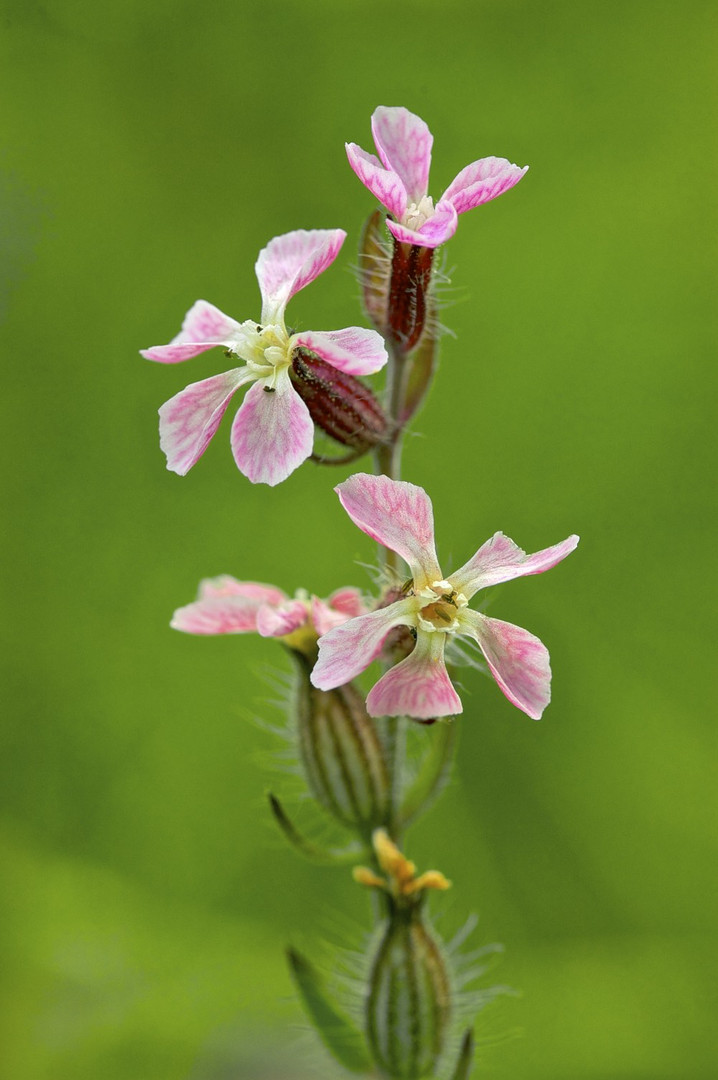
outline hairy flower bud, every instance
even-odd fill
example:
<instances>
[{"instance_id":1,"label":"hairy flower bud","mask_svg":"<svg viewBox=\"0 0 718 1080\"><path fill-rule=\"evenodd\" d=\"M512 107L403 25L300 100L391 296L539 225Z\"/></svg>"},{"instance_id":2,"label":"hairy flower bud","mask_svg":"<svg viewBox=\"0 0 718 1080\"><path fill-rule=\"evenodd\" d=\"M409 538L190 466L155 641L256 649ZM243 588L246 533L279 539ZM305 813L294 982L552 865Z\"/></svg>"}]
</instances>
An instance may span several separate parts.
<instances>
[{"instance_id":1,"label":"hairy flower bud","mask_svg":"<svg viewBox=\"0 0 718 1080\"><path fill-rule=\"evenodd\" d=\"M418 1080L435 1075L435 1067L444 1050L451 1009L451 983L441 947L430 931L423 914L426 891L449 889L451 883L438 870L429 870L417 876L415 864L407 858L392 840L384 828L374 830L372 840L376 861L384 876L367 867L354 867L353 876L358 883L386 892L388 915L383 934L371 968L366 1005L366 1035L372 1054L383 1075L401 1080Z\"/></svg>"},{"instance_id":2,"label":"hairy flower bud","mask_svg":"<svg viewBox=\"0 0 718 1080\"><path fill-rule=\"evenodd\" d=\"M386 231L384 225L384 217L381 211L377 210L366 221L361 236L358 255L360 279L364 307L379 333L386 337L387 331L387 311L391 266L391 261L386 242Z\"/></svg>"},{"instance_id":3,"label":"hairy flower bud","mask_svg":"<svg viewBox=\"0 0 718 1080\"><path fill-rule=\"evenodd\" d=\"M351 683L328 691L317 690L309 681L311 667L304 656L294 654L300 671L295 701L299 751L306 779L313 796L338 820L347 825L372 828L385 819L389 796L389 779L384 755L374 722L368 716L362 695Z\"/></svg>"},{"instance_id":4,"label":"hairy flower bud","mask_svg":"<svg viewBox=\"0 0 718 1080\"><path fill-rule=\"evenodd\" d=\"M440 947L421 917L421 902L394 906L372 966L366 1010L367 1039L374 1059L384 1075L401 1080L416 1080L435 1075L436 1065L444 1049L450 1017L451 994L447 966Z\"/></svg>"},{"instance_id":5,"label":"hairy flower bud","mask_svg":"<svg viewBox=\"0 0 718 1080\"><path fill-rule=\"evenodd\" d=\"M353 376L342 372L307 350L299 348L294 351L290 375L294 388L307 406L313 422L334 440L362 452L386 440L389 432L388 421L379 403L370 389Z\"/></svg>"}]
</instances>

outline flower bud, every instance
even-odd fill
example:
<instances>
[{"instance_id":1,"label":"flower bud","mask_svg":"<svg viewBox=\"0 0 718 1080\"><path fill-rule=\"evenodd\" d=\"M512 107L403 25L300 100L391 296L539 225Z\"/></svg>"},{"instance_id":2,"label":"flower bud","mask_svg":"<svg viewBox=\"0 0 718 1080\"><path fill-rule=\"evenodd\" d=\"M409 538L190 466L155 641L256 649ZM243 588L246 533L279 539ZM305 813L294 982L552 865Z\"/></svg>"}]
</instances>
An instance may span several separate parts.
<instances>
[{"instance_id":1,"label":"flower bud","mask_svg":"<svg viewBox=\"0 0 718 1080\"><path fill-rule=\"evenodd\" d=\"M365 223L360 241L358 254L360 278L364 308L379 333L384 337L387 333L387 308L391 266L391 262L386 242L386 230L384 224L384 216L381 211L375 210Z\"/></svg>"},{"instance_id":2,"label":"flower bud","mask_svg":"<svg viewBox=\"0 0 718 1080\"><path fill-rule=\"evenodd\" d=\"M384 828L374 830L372 838L376 862L385 877L366 867L356 867L352 874L358 883L385 891L387 898L388 917L371 969L366 1007L366 1035L372 1054L383 1075L401 1080L418 1080L435 1075L435 1068L444 1050L451 1011L451 986L447 965L441 947L430 931L422 913L427 890L447 890L451 884L440 871L428 870L417 877L415 864L406 857Z\"/></svg>"},{"instance_id":3,"label":"flower bud","mask_svg":"<svg viewBox=\"0 0 718 1080\"><path fill-rule=\"evenodd\" d=\"M315 424L337 442L362 452L386 440L388 436L389 425L382 408L370 389L353 376L342 372L307 350L299 348L294 351L290 375L294 388L305 403Z\"/></svg>"},{"instance_id":4,"label":"flower bud","mask_svg":"<svg viewBox=\"0 0 718 1080\"><path fill-rule=\"evenodd\" d=\"M294 654L300 671L295 701L295 708L299 750L306 779L313 796L338 820L347 825L372 828L385 819L389 799L389 781L385 759L375 725L367 713L363 697L352 683L327 691L316 689L309 680L311 666L303 656Z\"/></svg>"},{"instance_id":5,"label":"flower bud","mask_svg":"<svg viewBox=\"0 0 718 1080\"><path fill-rule=\"evenodd\" d=\"M445 1045L450 1016L451 993L447 966L440 947L423 920L420 901L406 906L394 906L381 941L371 970L366 1017L368 1043L373 1056L383 1075L401 1080L417 1080L434 1075Z\"/></svg>"}]
</instances>

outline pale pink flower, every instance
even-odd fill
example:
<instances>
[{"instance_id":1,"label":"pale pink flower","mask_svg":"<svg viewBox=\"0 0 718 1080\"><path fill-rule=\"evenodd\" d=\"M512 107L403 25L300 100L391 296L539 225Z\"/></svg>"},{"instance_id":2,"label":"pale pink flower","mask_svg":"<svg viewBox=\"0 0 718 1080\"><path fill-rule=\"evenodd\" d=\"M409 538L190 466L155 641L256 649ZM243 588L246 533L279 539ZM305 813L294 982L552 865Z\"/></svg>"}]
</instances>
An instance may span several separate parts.
<instances>
[{"instance_id":1,"label":"pale pink flower","mask_svg":"<svg viewBox=\"0 0 718 1080\"><path fill-rule=\"evenodd\" d=\"M292 599L277 587L255 582L241 582L230 576L224 575L200 582L197 601L176 610L170 624L175 629L197 635L211 635L256 632L265 637L286 637L305 627L317 636L366 611L357 588L347 587L336 590L324 601L301 590Z\"/></svg>"},{"instance_id":2,"label":"pale pink flower","mask_svg":"<svg viewBox=\"0 0 718 1080\"><path fill-rule=\"evenodd\" d=\"M288 477L312 452L314 428L307 406L293 387L289 375L294 351L300 347L310 350L343 373L360 376L375 373L386 363L387 355L381 336L372 330L354 327L327 332L307 331L289 335L283 318L288 300L322 273L335 259L347 235L342 229L330 230L298 230L275 238L260 252L255 268L262 296L261 320L239 323L202 299L196 302L186 316L180 333L167 345L142 350L143 357L163 363L182 362L219 344L244 364L189 386L160 408L160 444L167 456L167 468L183 476L198 461L215 433L234 393L243 385L253 383L233 422L230 441L237 466L251 481L275 485Z\"/></svg>"},{"instance_id":3,"label":"pale pink flower","mask_svg":"<svg viewBox=\"0 0 718 1080\"><path fill-rule=\"evenodd\" d=\"M452 635L465 635L477 642L497 683L508 699L531 717L539 720L550 699L550 657L544 645L528 631L469 609L468 602L478 590L522 576L540 573L553 567L575 549L579 538L575 536L529 556L500 531L487 541L465 565L444 579L435 554L432 502L421 487L380 476L357 474L335 488L347 513L361 530L384 546L398 553L408 564L413 579L404 587L405 596L388 606L360 616L326 633L319 643L319 659L311 675L313 684L324 691L351 681L377 657L389 632L396 626L410 626L417 639L412 653L382 676L367 696L367 709L371 716L407 715L421 720L462 713L462 704L448 676L444 658L445 645Z\"/></svg>"},{"instance_id":4,"label":"pale pink flower","mask_svg":"<svg viewBox=\"0 0 718 1080\"><path fill-rule=\"evenodd\" d=\"M425 122L404 107L377 107L372 116L372 131L379 158L352 143L345 144L350 165L362 182L396 220L387 220L387 226L397 240L433 249L449 239L456 232L458 215L499 196L519 182L529 167L522 168L502 158L490 157L475 161L461 170L435 205L427 192L433 138Z\"/></svg>"}]
</instances>

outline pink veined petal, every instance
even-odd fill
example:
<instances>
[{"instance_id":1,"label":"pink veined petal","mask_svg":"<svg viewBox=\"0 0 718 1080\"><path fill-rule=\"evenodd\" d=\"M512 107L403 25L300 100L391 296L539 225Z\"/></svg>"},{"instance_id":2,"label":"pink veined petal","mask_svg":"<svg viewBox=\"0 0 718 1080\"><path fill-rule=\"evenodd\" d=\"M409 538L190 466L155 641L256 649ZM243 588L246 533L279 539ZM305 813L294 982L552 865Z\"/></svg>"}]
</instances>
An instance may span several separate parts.
<instances>
[{"instance_id":1,"label":"pink veined petal","mask_svg":"<svg viewBox=\"0 0 718 1080\"><path fill-rule=\"evenodd\" d=\"M433 215L417 230L410 229L399 222L386 220L387 227L398 241L430 248L435 248L449 240L455 233L458 222L457 214L452 204L443 200L436 205Z\"/></svg>"},{"instance_id":2,"label":"pink veined petal","mask_svg":"<svg viewBox=\"0 0 718 1080\"><path fill-rule=\"evenodd\" d=\"M291 633L305 623L308 617L306 605L299 600L291 600L277 607L265 604L260 607L257 614L257 630L262 637L280 637Z\"/></svg>"},{"instance_id":3,"label":"pink veined petal","mask_svg":"<svg viewBox=\"0 0 718 1080\"><path fill-rule=\"evenodd\" d=\"M274 322L281 318L284 309L290 298L321 274L336 258L346 237L346 232L341 229L327 230L297 230L274 238L261 251L254 266L262 296L262 323Z\"/></svg>"},{"instance_id":4,"label":"pink veined petal","mask_svg":"<svg viewBox=\"0 0 718 1080\"><path fill-rule=\"evenodd\" d=\"M409 201L418 203L427 193L433 138L425 122L404 107L377 107L372 116L372 132L379 156L387 169L391 170L398 175L407 191Z\"/></svg>"},{"instance_id":5,"label":"pink veined petal","mask_svg":"<svg viewBox=\"0 0 718 1080\"><path fill-rule=\"evenodd\" d=\"M433 513L431 501L423 489L410 483L392 480L387 477L361 473L352 476L335 488L344 508L357 526L373 539L396 552L407 562L413 575L415 587L419 589L442 577L435 551Z\"/></svg>"},{"instance_id":6,"label":"pink veined petal","mask_svg":"<svg viewBox=\"0 0 718 1080\"><path fill-rule=\"evenodd\" d=\"M366 608L363 602L361 591L354 587L344 587L334 591L328 598L327 602L329 607L336 612L344 614L347 617L355 617L366 612Z\"/></svg>"},{"instance_id":7,"label":"pink veined petal","mask_svg":"<svg viewBox=\"0 0 718 1080\"><path fill-rule=\"evenodd\" d=\"M302 346L314 352L340 371L352 375L359 376L372 374L380 370L387 363L388 355L382 338L376 331L356 327L352 327L336 331L328 332L308 331L293 335L290 344L292 348Z\"/></svg>"},{"instance_id":8,"label":"pink veined petal","mask_svg":"<svg viewBox=\"0 0 718 1080\"><path fill-rule=\"evenodd\" d=\"M463 593L468 600L481 589L520 577L541 573L551 568L568 556L578 545L579 537L575 534L558 544L529 555L501 532L496 532L475 554L466 564L449 576L449 580L458 593Z\"/></svg>"},{"instance_id":9,"label":"pink veined petal","mask_svg":"<svg viewBox=\"0 0 718 1080\"><path fill-rule=\"evenodd\" d=\"M160 445L167 457L167 469L184 476L204 452L219 425L231 398L239 387L253 378L244 368L239 368L190 385L166 402L160 409Z\"/></svg>"},{"instance_id":10,"label":"pink veined petal","mask_svg":"<svg viewBox=\"0 0 718 1080\"><path fill-rule=\"evenodd\" d=\"M367 710L370 716L395 716L404 715L423 720L459 714L463 711L462 704L449 678L444 659L445 635L441 633L428 633L418 630L416 647L409 656L384 674L367 696Z\"/></svg>"},{"instance_id":11,"label":"pink veined petal","mask_svg":"<svg viewBox=\"0 0 718 1080\"><path fill-rule=\"evenodd\" d=\"M478 612L465 612L462 621L466 632L471 628L498 685L509 701L534 719L540 719L550 700L551 669L548 650L539 639L526 630L512 624L488 617Z\"/></svg>"},{"instance_id":12,"label":"pink veined petal","mask_svg":"<svg viewBox=\"0 0 718 1080\"><path fill-rule=\"evenodd\" d=\"M360 180L389 212L399 219L404 216L408 203L407 191L400 177L390 169L385 169L377 157L361 149L357 144L345 143L347 156L351 167Z\"/></svg>"},{"instance_id":13,"label":"pink veined petal","mask_svg":"<svg viewBox=\"0 0 718 1080\"><path fill-rule=\"evenodd\" d=\"M247 393L233 423L231 435L232 449L237 466L253 483L264 483L273 486L286 479L312 452L314 433L314 427L307 407L296 392L286 374L278 378L275 391L266 392L263 379L256 383Z\"/></svg>"},{"instance_id":14,"label":"pink veined petal","mask_svg":"<svg viewBox=\"0 0 718 1080\"><path fill-rule=\"evenodd\" d=\"M310 676L313 685L322 690L329 690L349 682L362 671L378 656L385 638L393 627L401 624L409 625L411 621L412 601L402 600L382 609L351 619L332 629L319 638L319 658Z\"/></svg>"},{"instance_id":15,"label":"pink veined petal","mask_svg":"<svg viewBox=\"0 0 718 1080\"><path fill-rule=\"evenodd\" d=\"M222 575L212 578L204 579L200 582L198 600L228 596L240 596L263 603L274 605L281 604L287 601L287 596L283 591L273 586L255 582L241 582L229 575Z\"/></svg>"},{"instance_id":16,"label":"pink veined petal","mask_svg":"<svg viewBox=\"0 0 718 1080\"><path fill-rule=\"evenodd\" d=\"M186 314L180 333L168 345L152 347L146 350L140 350L142 357L163 363L177 363L188 359L218 345L229 347L233 344L235 334L240 328L240 324L206 301L199 299Z\"/></svg>"},{"instance_id":17,"label":"pink veined petal","mask_svg":"<svg viewBox=\"0 0 718 1080\"><path fill-rule=\"evenodd\" d=\"M311 616L314 627L319 637L325 634L336 626L343 624L350 617L340 612L333 611L327 602L315 596L311 596Z\"/></svg>"},{"instance_id":18,"label":"pink veined petal","mask_svg":"<svg viewBox=\"0 0 718 1080\"><path fill-rule=\"evenodd\" d=\"M335 591L325 602L314 595L311 599L312 620L318 635L321 636L336 626L343 624L349 619L366 613L359 590L349 587Z\"/></svg>"},{"instance_id":19,"label":"pink veined petal","mask_svg":"<svg viewBox=\"0 0 718 1080\"><path fill-rule=\"evenodd\" d=\"M203 635L210 635L253 632L257 631L257 614L262 602L256 599L234 595L219 595L198 600L175 611L170 624L172 628L188 633Z\"/></svg>"},{"instance_id":20,"label":"pink veined petal","mask_svg":"<svg viewBox=\"0 0 718 1080\"><path fill-rule=\"evenodd\" d=\"M528 166L520 167L503 158L490 157L473 162L464 168L451 183L442 196L442 201L450 201L456 210L460 214L497 197L516 185L528 170Z\"/></svg>"}]
</instances>

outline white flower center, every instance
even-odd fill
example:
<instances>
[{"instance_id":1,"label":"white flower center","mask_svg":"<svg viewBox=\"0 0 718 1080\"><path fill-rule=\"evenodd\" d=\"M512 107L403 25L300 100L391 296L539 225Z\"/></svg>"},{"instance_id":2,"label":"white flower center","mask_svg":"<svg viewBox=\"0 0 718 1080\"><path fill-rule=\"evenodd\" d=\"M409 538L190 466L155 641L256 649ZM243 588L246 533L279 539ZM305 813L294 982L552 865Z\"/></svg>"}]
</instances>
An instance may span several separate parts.
<instances>
[{"instance_id":1,"label":"white flower center","mask_svg":"<svg viewBox=\"0 0 718 1080\"><path fill-rule=\"evenodd\" d=\"M409 203L401 223L408 228L417 231L434 213L434 207L432 198L426 195L417 203Z\"/></svg>"},{"instance_id":2,"label":"white flower center","mask_svg":"<svg viewBox=\"0 0 718 1080\"><path fill-rule=\"evenodd\" d=\"M454 633L460 628L460 623L457 617L459 610L469 603L463 594L456 592L449 581L433 581L431 587L425 587L416 595L426 602L417 612L417 618L418 628L431 633L435 632Z\"/></svg>"},{"instance_id":3,"label":"white flower center","mask_svg":"<svg viewBox=\"0 0 718 1080\"><path fill-rule=\"evenodd\" d=\"M241 337L233 350L246 364L254 378L267 380L265 388L274 389L279 375L288 369L292 360L289 336L283 324L269 324L264 326L248 322L243 324Z\"/></svg>"}]
</instances>

